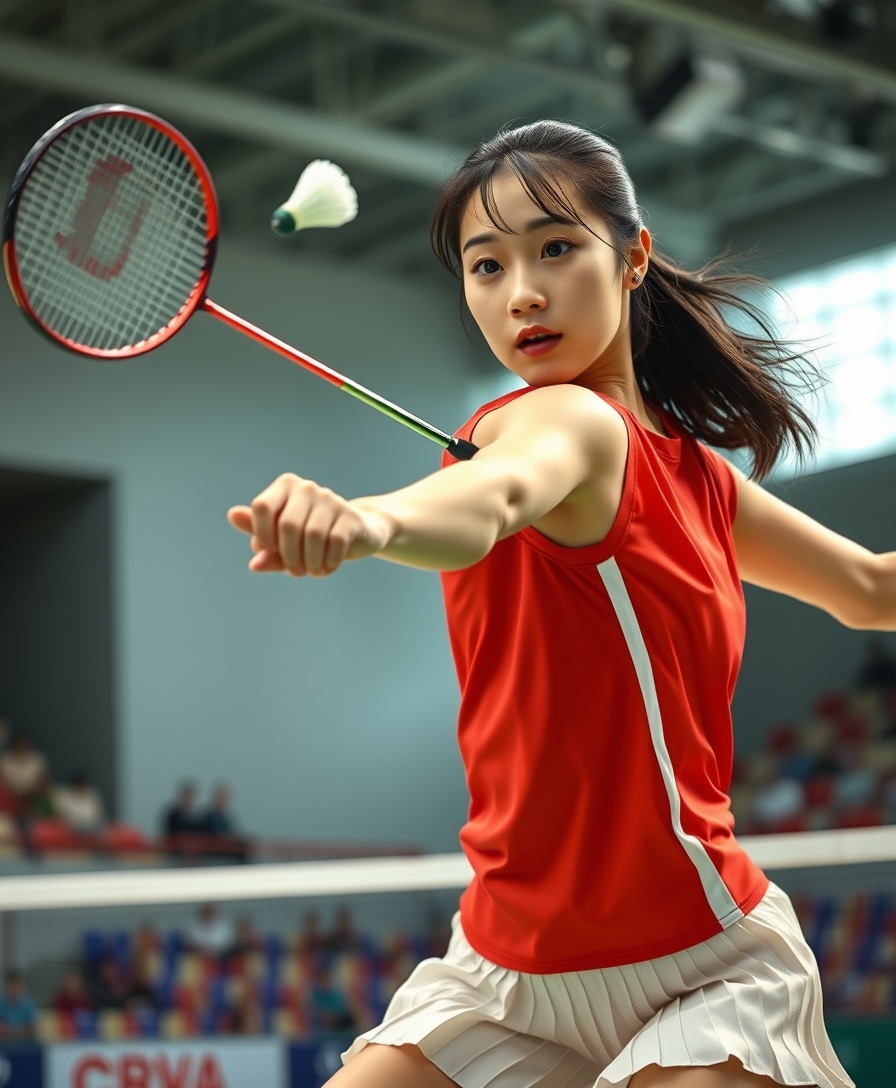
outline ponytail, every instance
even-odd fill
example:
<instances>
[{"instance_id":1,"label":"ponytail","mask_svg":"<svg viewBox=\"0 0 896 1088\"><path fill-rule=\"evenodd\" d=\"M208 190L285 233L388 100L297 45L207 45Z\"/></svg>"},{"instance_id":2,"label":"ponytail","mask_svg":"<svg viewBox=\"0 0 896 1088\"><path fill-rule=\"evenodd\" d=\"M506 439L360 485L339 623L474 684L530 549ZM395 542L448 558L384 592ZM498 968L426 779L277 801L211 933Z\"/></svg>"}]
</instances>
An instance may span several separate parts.
<instances>
[{"instance_id":1,"label":"ponytail","mask_svg":"<svg viewBox=\"0 0 896 1088\"><path fill-rule=\"evenodd\" d=\"M722 258L695 272L686 271L653 248L643 283L631 293L630 321L635 377L646 400L670 412L687 433L711 446L750 452L754 478L767 476L784 450L790 448L800 464L813 452L817 434L814 423L799 402L798 392L816 388L819 373L803 352L777 337L764 311L745 297L748 291L766 291L770 285L759 277L729 270ZM603 217L611 229L620 265L629 263L623 248L637 244L643 221L630 178L615 147L589 131L560 122L543 121L501 133L472 152L444 187L433 217L432 238L437 257L450 272L460 275L459 235L462 215L477 191L491 220L503 230L492 194L492 180L501 170L512 169L535 203L548 214L558 214L586 225L563 185L565 180L590 209Z\"/></svg>"}]
</instances>

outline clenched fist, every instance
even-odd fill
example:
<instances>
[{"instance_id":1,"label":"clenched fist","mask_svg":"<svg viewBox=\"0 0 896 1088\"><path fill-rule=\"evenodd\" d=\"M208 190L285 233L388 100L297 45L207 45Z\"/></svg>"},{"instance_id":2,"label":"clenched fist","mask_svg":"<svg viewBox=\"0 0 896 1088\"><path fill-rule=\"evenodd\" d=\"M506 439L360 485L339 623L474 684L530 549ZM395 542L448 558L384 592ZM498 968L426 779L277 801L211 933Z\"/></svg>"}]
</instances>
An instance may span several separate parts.
<instances>
[{"instance_id":1,"label":"clenched fist","mask_svg":"<svg viewBox=\"0 0 896 1088\"><path fill-rule=\"evenodd\" d=\"M251 536L251 547L255 554L249 565L251 570L258 572L284 571L296 577L310 576L323 577L336 571L343 562L373 555L387 545L390 535L390 525L385 515L356 501L351 502L312 481L287 473L279 477L252 502L251 507L235 506L228 511L228 519L235 528Z\"/></svg>"}]
</instances>

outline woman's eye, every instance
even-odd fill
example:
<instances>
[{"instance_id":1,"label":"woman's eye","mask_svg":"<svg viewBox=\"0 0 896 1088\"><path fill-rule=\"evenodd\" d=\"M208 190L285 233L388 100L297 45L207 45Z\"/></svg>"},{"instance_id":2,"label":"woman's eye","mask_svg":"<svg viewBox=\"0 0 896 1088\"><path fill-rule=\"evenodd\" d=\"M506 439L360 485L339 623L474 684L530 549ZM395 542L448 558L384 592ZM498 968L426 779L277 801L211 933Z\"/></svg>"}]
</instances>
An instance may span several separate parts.
<instances>
[{"instance_id":1,"label":"woman's eye","mask_svg":"<svg viewBox=\"0 0 896 1088\"><path fill-rule=\"evenodd\" d=\"M544 248L544 255L550 257L559 257L563 255L572 248L572 244L568 242L559 240L552 240L547 243Z\"/></svg>"},{"instance_id":2,"label":"woman's eye","mask_svg":"<svg viewBox=\"0 0 896 1088\"><path fill-rule=\"evenodd\" d=\"M474 273L485 275L490 275L500 270L501 266L495 259L483 259L476 264L473 269Z\"/></svg>"}]
</instances>

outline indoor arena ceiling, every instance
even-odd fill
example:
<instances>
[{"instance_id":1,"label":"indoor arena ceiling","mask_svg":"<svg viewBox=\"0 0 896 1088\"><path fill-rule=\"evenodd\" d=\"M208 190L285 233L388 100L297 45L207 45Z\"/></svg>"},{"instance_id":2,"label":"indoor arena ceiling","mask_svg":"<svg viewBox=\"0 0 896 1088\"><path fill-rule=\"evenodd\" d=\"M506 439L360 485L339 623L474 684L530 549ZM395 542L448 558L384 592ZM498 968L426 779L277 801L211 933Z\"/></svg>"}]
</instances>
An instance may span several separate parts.
<instances>
[{"instance_id":1,"label":"indoor arena ceiling","mask_svg":"<svg viewBox=\"0 0 896 1088\"><path fill-rule=\"evenodd\" d=\"M95 101L124 101L156 111L183 127L209 162L220 196L226 231L260 231L310 157L330 157L347 167L359 192L361 211L355 222L337 231L312 230L287 246L413 275L433 268L424 226L435 189L462 151L509 122L557 116L597 128L621 147L662 247L683 259L700 260L736 224L890 172L896 149L896 3L891 0L0 0L0 166L7 179L32 141L62 114Z\"/></svg>"}]
</instances>

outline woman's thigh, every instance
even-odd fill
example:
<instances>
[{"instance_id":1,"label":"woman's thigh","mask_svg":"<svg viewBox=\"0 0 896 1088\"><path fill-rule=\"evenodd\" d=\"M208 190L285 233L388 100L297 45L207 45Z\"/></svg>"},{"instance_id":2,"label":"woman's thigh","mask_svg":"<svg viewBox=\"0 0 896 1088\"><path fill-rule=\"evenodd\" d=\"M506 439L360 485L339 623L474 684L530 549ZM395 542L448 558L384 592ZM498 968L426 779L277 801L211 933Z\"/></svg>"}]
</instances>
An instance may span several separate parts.
<instances>
[{"instance_id":1,"label":"woman's thigh","mask_svg":"<svg viewBox=\"0 0 896 1088\"><path fill-rule=\"evenodd\" d=\"M674 1067L668 1068L652 1065L638 1071L629 1081L629 1088L781 1088L780 1084L770 1077L755 1074L746 1070L738 1059L732 1057L724 1063L706 1067Z\"/></svg>"},{"instance_id":2,"label":"woman's thigh","mask_svg":"<svg viewBox=\"0 0 896 1088\"><path fill-rule=\"evenodd\" d=\"M418 1047L411 1045L398 1046L375 1044L369 1044L327 1082L324 1088L457 1088L456 1084L423 1055Z\"/></svg>"}]
</instances>

